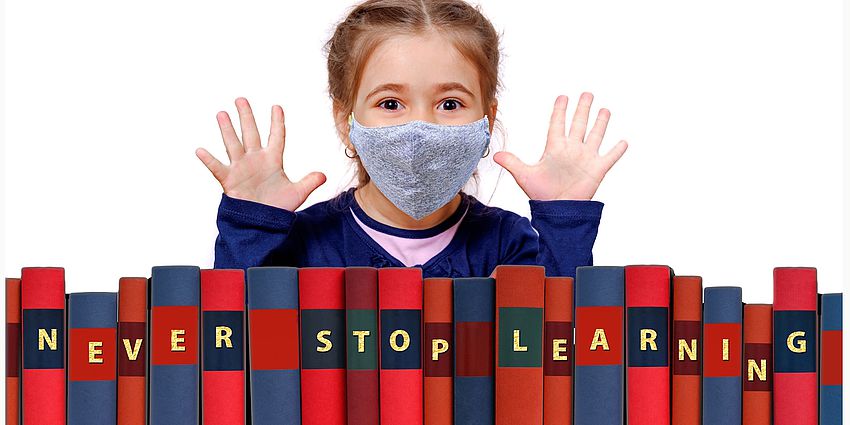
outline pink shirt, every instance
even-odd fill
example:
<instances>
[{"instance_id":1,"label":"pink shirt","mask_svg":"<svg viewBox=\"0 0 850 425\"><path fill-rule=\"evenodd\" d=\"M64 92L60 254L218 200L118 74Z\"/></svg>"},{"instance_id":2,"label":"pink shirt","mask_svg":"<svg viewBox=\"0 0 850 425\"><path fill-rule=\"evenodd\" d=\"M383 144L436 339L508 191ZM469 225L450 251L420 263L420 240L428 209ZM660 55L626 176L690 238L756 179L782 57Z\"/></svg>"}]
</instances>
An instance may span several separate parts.
<instances>
[{"instance_id":1,"label":"pink shirt","mask_svg":"<svg viewBox=\"0 0 850 425\"><path fill-rule=\"evenodd\" d=\"M462 203L456 212L451 215L448 219L429 229L417 230L400 229L378 222L370 217L355 203L356 207L349 208L355 220L365 233L393 257L408 267L424 264L430 259L447 247L453 238L463 218L466 214L468 207L468 203Z\"/></svg>"}]
</instances>

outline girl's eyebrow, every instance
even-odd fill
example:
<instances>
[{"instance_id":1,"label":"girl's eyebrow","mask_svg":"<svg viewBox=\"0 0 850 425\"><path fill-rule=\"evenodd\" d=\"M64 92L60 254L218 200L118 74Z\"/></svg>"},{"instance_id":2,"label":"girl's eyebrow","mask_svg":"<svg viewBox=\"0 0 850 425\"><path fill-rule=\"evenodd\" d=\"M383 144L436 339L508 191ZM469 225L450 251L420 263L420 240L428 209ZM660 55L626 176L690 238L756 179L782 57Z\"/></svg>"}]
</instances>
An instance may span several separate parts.
<instances>
[{"instance_id":1,"label":"girl's eyebrow","mask_svg":"<svg viewBox=\"0 0 850 425\"><path fill-rule=\"evenodd\" d=\"M373 96L379 93L384 91L388 91L405 92L407 87L407 85L395 83L386 83L378 86L374 89L367 95L365 99L367 100Z\"/></svg>"},{"instance_id":2,"label":"girl's eyebrow","mask_svg":"<svg viewBox=\"0 0 850 425\"><path fill-rule=\"evenodd\" d=\"M474 94L467 88L462 84L458 82L447 82L436 85L435 90L436 93L441 93L453 90L457 90L465 93L474 98Z\"/></svg>"},{"instance_id":3,"label":"girl's eyebrow","mask_svg":"<svg viewBox=\"0 0 850 425\"><path fill-rule=\"evenodd\" d=\"M474 98L474 94L465 86L458 82L445 82L435 85L435 93L441 93L453 90L461 91ZM366 96L366 100L379 93L385 91L405 92L408 86L406 84L392 83L385 83L378 86L374 89Z\"/></svg>"}]
</instances>

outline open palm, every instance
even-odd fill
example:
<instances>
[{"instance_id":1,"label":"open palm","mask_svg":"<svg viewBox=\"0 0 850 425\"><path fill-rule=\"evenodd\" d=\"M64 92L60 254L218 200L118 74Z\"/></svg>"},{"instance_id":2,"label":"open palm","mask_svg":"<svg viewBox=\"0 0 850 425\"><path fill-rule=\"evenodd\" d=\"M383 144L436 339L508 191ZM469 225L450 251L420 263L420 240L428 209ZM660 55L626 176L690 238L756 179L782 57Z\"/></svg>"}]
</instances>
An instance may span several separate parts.
<instances>
[{"instance_id":1,"label":"open palm","mask_svg":"<svg viewBox=\"0 0 850 425\"><path fill-rule=\"evenodd\" d=\"M525 164L513 154L505 151L499 152L493 157L495 161L510 172L524 192L533 200L588 200L592 198L605 175L623 154L627 148L627 142L623 139L606 154L599 156L599 150L611 113L605 108L600 110L595 123L589 134L585 138L590 107L593 97L591 93L582 93L568 135L565 134L565 117L568 100L567 96L558 96L551 116L547 140L543 154L538 162L532 165Z\"/></svg>"},{"instance_id":2,"label":"open palm","mask_svg":"<svg viewBox=\"0 0 850 425\"><path fill-rule=\"evenodd\" d=\"M262 203L291 211L295 211L315 189L326 181L326 176L319 172L312 172L297 182L290 181L283 168L283 153L285 146L285 126L283 109L277 105L272 105L271 126L267 146L263 147L253 114L247 99L240 97L235 102L237 107L242 133L242 142L237 136L227 112L221 111L216 116L230 163L226 166L203 148L198 148L195 153L222 186L225 194L231 197Z\"/></svg>"}]
</instances>

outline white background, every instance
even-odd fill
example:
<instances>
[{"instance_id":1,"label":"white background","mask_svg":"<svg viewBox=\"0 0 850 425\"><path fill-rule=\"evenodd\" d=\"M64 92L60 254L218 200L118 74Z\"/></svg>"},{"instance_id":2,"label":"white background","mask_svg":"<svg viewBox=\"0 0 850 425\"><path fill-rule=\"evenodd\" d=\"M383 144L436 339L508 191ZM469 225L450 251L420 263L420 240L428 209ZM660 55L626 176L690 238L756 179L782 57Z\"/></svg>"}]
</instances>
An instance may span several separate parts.
<instances>
[{"instance_id":1,"label":"white background","mask_svg":"<svg viewBox=\"0 0 850 425\"><path fill-rule=\"evenodd\" d=\"M606 203L594 253L595 265L670 264L676 273L702 275L705 286L742 285L745 303L772 303L772 269L777 266L812 266L818 269L820 293L843 291L848 253L842 237L847 210L842 139L847 114L844 102L842 1L791 2L722 0L702 3L648 2L480 2L502 38L504 91L500 97L500 117L507 131L507 149L531 163L541 155L552 105L558 93L570 96L569 117L582 90L595 93L592 120L601 106L613 112L602 153L624 138L631 146L604 180L594 199ZM143 4L104 2L14 2L5 4L4 254L0 272L12 278L25 266L63 266L66 271L66 291L116 291L120 276L148 276L153 265L184 264L212 267L220 187L193 153L201 145L227 163L214 114L225 109L239 125L233 100L245 95L253 106L263 140L267 137L271 104L283 105L287 126L286 169L293 179L320 169L329 179L303 206L323 201L349 186L347 162L333 128L322 46L353 2L332 0L310 8L311 2L147 2ZM491 199L499 167L489 159L480 165L484 178L478 199L528 216L528 199L505 171Z\"/></svg>"}]
</instances>

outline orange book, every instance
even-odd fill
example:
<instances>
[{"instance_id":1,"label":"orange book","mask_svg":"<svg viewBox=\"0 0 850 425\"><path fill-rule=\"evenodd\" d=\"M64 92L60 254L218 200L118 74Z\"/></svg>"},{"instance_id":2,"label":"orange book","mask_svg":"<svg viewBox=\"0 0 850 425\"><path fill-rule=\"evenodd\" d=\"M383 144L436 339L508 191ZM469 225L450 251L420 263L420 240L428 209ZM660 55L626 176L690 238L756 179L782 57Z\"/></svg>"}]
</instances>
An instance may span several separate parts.
<instances>
[{"instance_id":1,"label":"orange book","mask_svg":"<svg viewBox=\"0 0 850 425\"><path fill-rule=\"evenodd\" d=\"M673 276L673 332L672 355L672 425L699 425L701 421L701 367L702 345L702 279L698 276Z\"/></svg>"},{"instance_id":2,"label":"orange book","mask_svg":"<svg viewBox=\"0 0 850 425\"><path fill-rule=\"evenodd\" d=\"M20 395L20 390L21 340L20 279L16 278L6 278L6 420L5 424L16 425L20 423L19 409Z\"/></svg>"},{"instance_id":3,"label":"orange book","mask_svg":"<svg viewBox=\"0 0 850 425\"><path fill-rule=\"evenodd\" d=\"M573 277L546 277L544 287L544 327L543 368L543 419L544 425L568 425L572 423L572 394L573 322Z\"/></svg>"},{"instance_id":4,"label":"orange book","mask_svg":"<svg viewBox=\"0 0 850 425\"><path fill-rule=\"evenodd\" d=\"M452 295L453 287L451 278L426 278L424 282L424 302L423 306L424 328L423 360L424 372L424 425L451 425L453 421L453 381L452 318Z\"/></svg>"},{"instance_id":5,"label":"orange book","mask_svg":"<svg viewBox=\"0 0 850 425\"><path fill-rule=\"evenodd\" d=\"M498 265L493 273L496 283L495 287L496 325L495 416L497 425L528 424L543 424L543 317L545 272L543 266L527 265Z\"/></svg>"},{"instance_id":6,"label":"orange book","mask_svg":"<svg viewBox=\"0 0 850 425\"><path fill-rule=\"evenodd\" d=\"M119 279L118 308L118 391L117 395L118 425L144 425L146 421L146 367L147 297L148 279L143 277L123 277Z\"/></svg>"},{"instance_id":7,"label":"orange book","mask_svg":"<svg viewBox=\"0 0 850 425\"><path fill-rule=\"evenodd\" d=\"M772 316L773 312L771 304L748 304L743 307L744 338L743 398L742 403L743 423L750 425L772 425L772 377L773 373L772 362L773 352L772 337Z\"/></svg>"}]
</instances>

